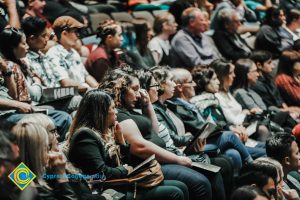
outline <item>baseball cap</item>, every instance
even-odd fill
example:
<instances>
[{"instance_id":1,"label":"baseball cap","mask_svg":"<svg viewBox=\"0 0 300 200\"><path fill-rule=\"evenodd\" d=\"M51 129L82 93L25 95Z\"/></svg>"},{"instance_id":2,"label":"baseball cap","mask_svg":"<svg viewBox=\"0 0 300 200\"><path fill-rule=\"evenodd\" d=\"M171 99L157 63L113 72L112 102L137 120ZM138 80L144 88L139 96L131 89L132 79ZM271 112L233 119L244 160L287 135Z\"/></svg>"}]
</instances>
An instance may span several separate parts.
<instances>
[{"instance_id":1,"label":"baseball cap","mask_svg":"<svg viewBox=\"0 0 300 200\"><path fill-rule=\"evenodd\" d=\"M52 26L53 29L66 28L80 28L84 27L84 24L81 23L75 19L69 16L60 16L62 17L58 17L54 22Z\"/></svg>"}]
</instances>

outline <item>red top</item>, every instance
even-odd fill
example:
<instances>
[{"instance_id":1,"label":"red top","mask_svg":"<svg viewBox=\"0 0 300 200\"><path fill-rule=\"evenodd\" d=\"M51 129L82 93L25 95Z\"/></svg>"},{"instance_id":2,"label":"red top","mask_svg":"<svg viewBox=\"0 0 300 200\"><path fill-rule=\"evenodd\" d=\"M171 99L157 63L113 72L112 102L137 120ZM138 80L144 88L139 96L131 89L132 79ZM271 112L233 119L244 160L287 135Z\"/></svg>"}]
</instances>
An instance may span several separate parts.
<instances>
[{"instance_id":1,"label":"red top","mask_svg":"<svg viewBox=\"0 0 300 200\"><path fill-rule=\"evenodd\" d=\"M281 95L285 101L289 106L300 106L300 83L299 83L292 77L288 75L284 74L281 74L277 76L275 80L275 83L279 90L281 94Z\"/></svg>"}]
</instances>

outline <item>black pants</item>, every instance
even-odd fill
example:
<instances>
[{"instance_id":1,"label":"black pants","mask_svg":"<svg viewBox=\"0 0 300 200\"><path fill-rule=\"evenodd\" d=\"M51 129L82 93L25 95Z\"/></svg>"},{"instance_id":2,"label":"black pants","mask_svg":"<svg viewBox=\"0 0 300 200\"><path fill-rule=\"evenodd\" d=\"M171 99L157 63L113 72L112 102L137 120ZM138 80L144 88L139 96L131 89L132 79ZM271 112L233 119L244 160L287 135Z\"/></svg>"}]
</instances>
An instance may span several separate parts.
<instances>
[{"instance_id":1,"label":"black pants","mask_svg":"<svg viewBox=\"0 0 300 200\"><path fill-rule=\"evenodd\" d=\"M171 180L165 180L159 185L155 187L149 189L145 188L137 188L137 192L136 199L139 200L154 200L152 199L159 200L189 200L189 195L187 186L183 183L179 181ZM128 193L126 199L130 200L133 199L133 193Z\"/></svg>"},{"instance_id":2,"label":"black pants","mask_svg":"<svg viewBox=\"0 0 300 200\"><path fill-rule=\"evenodd\" d=\"M231 193L233 189L234 185L233 170L233 164L229 157L223 155L219 155L219 156L212 158L211 159L211 163L220 167L221 167L220 173L221 173L223 180L223 181L225 192L227 199L230 199ZM213 191L214 193L214 187L212 187Z\"/></svg>"},{"instance_id":3,"label":"black pants","mask_svg":"<svg viewBox=\"0 0 300 200\"><path fill-rule=\"evenodd\" d=\"M189 199L194 200L211 200L212 198L212 194L211 185L208 179L202 174L190 168L179 165L171 164L164 164L166 165L162 165L162 171L166 180L177 180L182 182L186 184L188 188L189 194Z\"/></svg>"}]
</instances>

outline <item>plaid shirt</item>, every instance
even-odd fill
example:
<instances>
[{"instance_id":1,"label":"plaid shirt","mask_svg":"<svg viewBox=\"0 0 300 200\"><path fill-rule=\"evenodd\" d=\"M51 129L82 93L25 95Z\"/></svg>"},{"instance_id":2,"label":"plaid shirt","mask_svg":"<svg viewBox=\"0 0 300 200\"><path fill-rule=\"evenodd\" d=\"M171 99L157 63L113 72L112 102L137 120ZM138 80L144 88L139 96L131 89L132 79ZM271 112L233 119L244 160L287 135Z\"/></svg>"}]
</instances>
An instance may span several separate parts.
<instances>
[{"instance_id":1,"label":"plaid shirt","mask_svg":"<svg viewBox=\"0 0 300 200\"><path fill-rule=\"evenodd\" d=\"M58 87L60 86L59 81L65 78L58 73L56 72L54 63L50 57L40 52L29 51L26 56L27 61L29 65L42 80L43 82L43 86L48 87Z\"/></svg>"},{"instance_id":2,"label":"plaid shirt","mask_svg":"<svg viewBox=\"0 0 300 200\"><path fill-rule=\"evenodd\" d=\"M78 82L81 83L85 83L85 78L88 74L89 75L82 62L79 54L74 49L70 49L70 51L66 50L62 45L58 44L48 50L47 55L51 58L55 65L55 71L62 77L68 78Z\"/></svg>"}]
</instances>

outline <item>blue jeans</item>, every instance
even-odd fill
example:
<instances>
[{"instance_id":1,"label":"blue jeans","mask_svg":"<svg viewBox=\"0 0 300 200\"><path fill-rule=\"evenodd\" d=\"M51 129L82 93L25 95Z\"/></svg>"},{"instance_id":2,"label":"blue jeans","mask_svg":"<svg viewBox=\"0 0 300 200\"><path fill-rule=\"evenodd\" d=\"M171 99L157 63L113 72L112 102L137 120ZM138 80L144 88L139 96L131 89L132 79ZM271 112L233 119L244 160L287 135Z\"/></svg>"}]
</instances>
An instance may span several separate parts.
<instances>
[{"instance_id":1,"label":"blue jeans","mask_svg":"<svg viewBox=\"0 0 300 200\"><path fill-rule=\"evenodd\" d=\"M209 181L205 176L198 172L190 168L184 166L172 164L165 164L163 165L162 166L162 171L166 180L177 180L182 182L186 184L189 190L190 200L211 200L212 198L212 190L211 185Z\"/></svg>"},{"instance_id":2,"label":"blue jeans","mask_svg":"<svg viewBox=\"0 0 300 200\"><path fill-rule=\"evenodd\" d=\"M213 140L208 141L208 143L214 144L217 145L221 152L226 152L226 150L232 149L236 150L239 153L241 158L243 162L251 162L252 160L252 158L244 144L241 141L233 132L227 131L223 131L221 135L220 136Z\"/></svg>"},{"instance_id":3,"label":"blue jeans","mask_svg":"<svg viewBox=\"0 0 300 200\"><path fill-rule=\"evenodd\" d=\"M65 136L71 124L72 120L71 116L65 112L61 111L53 110L48 110L48 115L53 121L58 131L58 133L60 136L59 140L62 141L65 139ZM11 123L16 123L23 118L23 117L28 114L11 114L4 118L4 119Z\"/></svg>"}]
</instances>

